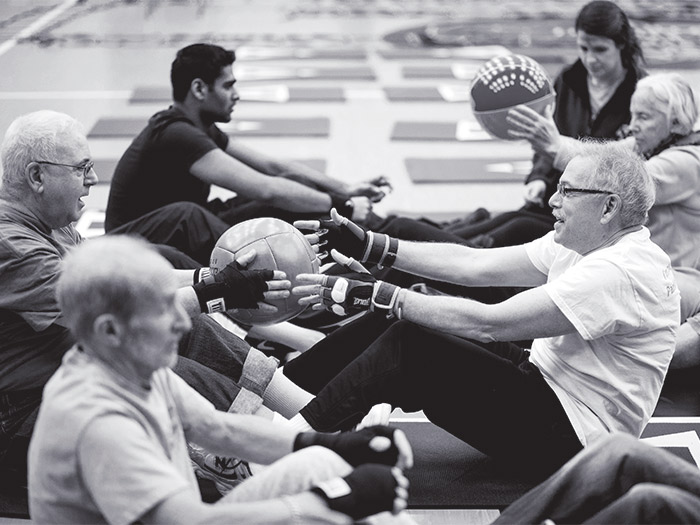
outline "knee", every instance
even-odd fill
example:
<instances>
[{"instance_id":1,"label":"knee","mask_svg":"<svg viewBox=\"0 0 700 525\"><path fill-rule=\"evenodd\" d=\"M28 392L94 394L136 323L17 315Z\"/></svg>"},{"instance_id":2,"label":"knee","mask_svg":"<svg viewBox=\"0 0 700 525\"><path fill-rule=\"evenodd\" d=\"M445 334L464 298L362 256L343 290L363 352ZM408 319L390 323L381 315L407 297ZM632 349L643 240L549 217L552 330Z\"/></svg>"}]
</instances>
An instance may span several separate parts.
<instances>
[{"instance_id":1,"label":"knee","mask_svg":"<svg viewBox=\"0 0 700 525\"><path fill-rule=\"evenodd\" d=\"M195 203L186 201L181 201L166 205L161 209L166 212L185 221L211 216L214 217L207 209Z\"/></svg>"},{"instance_id":2,"label":"knee","mask_svg":"<svg viewBox=\"0 0 700 525\"><path fill-rule=\"evenodd\" d=\"M640 483L631 488L624 497L625 501L634 508L658 511L665 508L672 508L677 498L682 498L685 492L675 487L645 482L647 483Z\"/></svg>"}]
</instances>

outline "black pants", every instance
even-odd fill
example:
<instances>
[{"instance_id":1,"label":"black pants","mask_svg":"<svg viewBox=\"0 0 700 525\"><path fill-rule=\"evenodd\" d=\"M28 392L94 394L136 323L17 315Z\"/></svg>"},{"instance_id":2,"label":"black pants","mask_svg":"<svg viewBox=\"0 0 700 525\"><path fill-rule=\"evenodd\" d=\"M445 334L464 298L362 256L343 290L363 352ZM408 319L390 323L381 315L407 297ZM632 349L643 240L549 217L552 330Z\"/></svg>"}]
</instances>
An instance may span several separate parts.
<instances>
[{"instance_id":1,"label":"black pants","mask_svg":"<svg viewBox=\"0 0 700 525\"><path fill-rule=\"evenodd\" d=\"M285 366L285 374L303 387L317 393L317 397L300 412L315 430L328 432L348 429L355 425L374 404L385 402L408 411L423 410L430 421L492 457L503 460L518 470L539 476L548 475L583 448L559 401L538 370L528 359L529 353L511 343L481 343L443 334L403 321L391 323L373 314L337 330L331 336ZM342 359L353 359L342 368ZM326 378L327 384L318 388Z\"/></svg>"},{"instance_id":2,"label":"black pants","mask_svg":"<svg viewBox=\"0 0 700 525\"><path fill-rule=\"evenodd\" d=\"M150 242L170 246L189 256L201 265L208 266L211 252L216 242L223 233L229 228L228 224L203 207L190 202L178 202L160 208L127 223L107 230L107 234L138 234Z\"/></svg>"}]
</instances>

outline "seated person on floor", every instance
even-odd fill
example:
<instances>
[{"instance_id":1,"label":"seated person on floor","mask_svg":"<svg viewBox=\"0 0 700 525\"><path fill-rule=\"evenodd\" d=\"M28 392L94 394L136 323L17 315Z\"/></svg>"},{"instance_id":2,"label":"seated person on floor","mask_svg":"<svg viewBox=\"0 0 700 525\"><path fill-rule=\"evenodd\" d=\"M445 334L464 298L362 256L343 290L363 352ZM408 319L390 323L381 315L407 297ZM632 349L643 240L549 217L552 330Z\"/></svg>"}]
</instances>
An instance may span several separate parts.
<instances>
[{"instance_id":1,"label":"seated person on floor","mask_svg":"<svg viewBox=\"0 0 700 525\"><path fill-rule=\"evenodd\" d=\"M331 207L337 207L362 223L371 215L371 200L378 201L385 195L382 187L389 183L381 177L366 183L350 184L332 178L299 162L281 161L266 153L254 150L220 130L215 123L230 123L232 113L239 100L232 65L235 59L234 52L211 44L194 44L179 50L170 70L174 103L167 109L156 113L124 153L117 166L112 180L106 213L106 232L139 233L152 242L168 243L172 230L187 229L193 246L180 249L200 261L210 253L223 228L251 218L270 216L287 219L327 216ZM208 200L212 184L233 191L238 195L224 202L219 199Z\"/></svg>"},{"instance_id":2,"label":"seated person on floor","mask_svg":"<svg viewBox=\"0 0 700 525\"><path fill-rule=\"evenodd\" d=\"M578 60L564 68L554 81L556 96L553 112L554 124L562 135L577 138L589 137L611 139L624 137L630 119L629 104L636 82L647 74L642 67L644 60L640 44L625 12L614 2L597 0L587 3L579 12L574 23ZM525 180L524 193L525 205L520 209L500 214L472 225L458 224L447 228L456 235L484 247L510 246L534 240L552 229L554 222L547 204L549 198L555 191L563 169L552 166L551 158L535 150L532 169Z\"/></svg>"},{"instance_id":3,"label":"seated person on floor","mask_svg":"<svg viewBox=\"0 0 700 525\"><path fill-rule=\"evenodd\" d=\"M668 253L674 266L700 267L700 148L700 132L692 131L698 119L698 105L691 86L681 75L674 73L657 73L640 80L633 95L630 108L632 114L629 130L632 136L620 142L644 157L647 171L653 176L657 187L655 204L650 211L648 225L653 241ZM521 105L509 112L508 118L512 127L511 134L515 137L527 139L537 151L551 159L555 167L562 168L575 154L588 147L587 143L560 135L554 122Z\"/></svg>"},{"instance_id":4,"label":"seated person on floor","mask_svg":"<svg viewBox=\"0 0 700 525\"><path fill-rule=\"evenodd\" d=\"M26 485L26 453L45 383L58 367L63 356L75 342L55 298L56 285L64 255L84 241L72 225L80 216L84 205L82 200L96 181L87 140L79 123L68 115L51 111L40 111L19 117L9 126L2 144L3 178L0 193L0 345L0 465L5 482L16 486ZM200 270L179 270L175 273L182 288L179 297L192 318L192 328L180 342L180 356L175 371L219 409L242 413L263 413L272 418L271 409L288 419L311 399L311 395L297 387L283 376L276 359L269 358L223 327L210 316L201 314L207 299L224 297L230 308L274 308L264 302L288 295L290 283L282 273L247 271L231 267L212 278L199 281Z\"/></svg>"},{"instance_id":5,"label":"seated person on floor","mask_svg":"<svg viewBox=\"0 0 700 525\"><path fill-rule=\"evenodd\" d=\"M190 316L178 298L180 286L171 266L143 241L121 236L107 236L78 246L66 256L57 287L57 301L76 343L65 355L59 368L47 383L29 450L29 497L31 518L40 523L165 523L226 522L235 519L243 523L305 523L309 520L348 521L387 511L397 514L406 507L408 483L401 468L411 466L411 449L401 430L377 426L338 435L297 432L290 425L270 422L261 417L221 412L170 370L178 359L178 342L191 328ZM188 455L187 441L220 454L272 465L241 483L214 505L203 504Z\"/></svg>"},{"instance_id":6,"label":"seated person on floor","mask_svg":"<svg viewBox=\"0 0 700 525\"><path fill-rule=\"evenodd\" d=\"M346 325L285 366L284 373L298 385L317 395L292 421L307 422L314 430L329 431L349 428L375 403L385 402L408 411L423 410L431 421L488 455L530 474L550 474L584 447L610 432L621 431L638 437L655 408L672 354L680 316L679 297L668 257L651 239L644 225L654 198L654 184L640 156L622 145L612 143L588 149L566 166L558 191L549 199L556 219L554 231L525 245L480 250L453 244L398 241L383 234L368 233L336 214L324 237L327 248L334 248L357 260L349 262L336 252L335 256L357 272L348 276L301 275L297 278L310 284L293 288L304 303L346 314L371 308L374 312ZM459 297L422 295L378 280L357 270L357 261L378 263L429 278L470 286L522 286L530 288L500 303L486 304ZM510 342L535 339L529 352ZM325 377L310 374L308 370L323 370ZM387 313L401 320L385 319Z\"/></svg>"},{"instance_id":7,"label":"seated person on floor","mask_svg":"<svg viewBox=\"0 0 700 525\"><path fill-rule=\"evenodd\" d=\"M575 457L547 480L520 498L503 511L492 525L519 524L627 524L700 524L700 473L697 466L668 452L646 444L624 434L614 434L597 442Z\"/></svg>"}]
</instances>

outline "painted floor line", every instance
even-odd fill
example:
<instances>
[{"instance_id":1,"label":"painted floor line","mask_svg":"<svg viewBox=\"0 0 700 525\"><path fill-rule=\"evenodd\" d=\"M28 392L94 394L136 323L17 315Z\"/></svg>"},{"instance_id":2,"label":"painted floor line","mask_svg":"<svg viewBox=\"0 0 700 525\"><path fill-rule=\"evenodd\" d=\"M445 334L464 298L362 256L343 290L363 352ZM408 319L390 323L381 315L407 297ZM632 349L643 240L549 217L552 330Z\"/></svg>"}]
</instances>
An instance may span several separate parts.
<instances>
[{"instance_id":1,"label":"painted floor line","mask_svg":"<svg viewBox=\"0 0 700 525\"><path fill-rule=\"evenodd\" d=\"M14 37L0 44L0 56L1 56L14 47L21 40L29 37L47 25L54 20L64 12L74 6L79 0L66 0L43 16L22 30Z\"/></svg>"},{"instance_id":2,"label":"painted floor line","mask_svg":"<svg viewBox=\"0 0 700 525\"><path fill-rule=\"evenodd\" d=\"M130 90L95 90L91 91L14 91L0 92L0 100L53 100L94 99L109 99L107 100L119 99L128 100L133 92Z\"/></svg>"}]
</instances>

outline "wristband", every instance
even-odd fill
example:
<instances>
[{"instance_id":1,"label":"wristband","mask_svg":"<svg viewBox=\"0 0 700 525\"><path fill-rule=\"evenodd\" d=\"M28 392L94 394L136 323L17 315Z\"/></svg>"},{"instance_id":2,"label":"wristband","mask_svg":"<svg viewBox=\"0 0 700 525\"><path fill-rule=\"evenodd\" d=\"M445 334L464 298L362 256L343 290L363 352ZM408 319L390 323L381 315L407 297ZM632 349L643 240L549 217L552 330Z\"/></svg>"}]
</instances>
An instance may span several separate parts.
<instances>
[{"instance_id":1,"label":"wristband","mask_svg":"<svg viewBox=\"0 0 700 525\"><path fill-rule=\"evenodd\" d=\"M407 290L405 288L401 288L396 298L393 309L394 314L397 319L401 320L403 316L403 307L405 299L407 294Z\"/></svg>"},{"instance_id":2,"label":"wristband","mask_svg":"<svg viewBox=\"0 0 700 525\"><path fill-rule=\"evenodd\" d=\"M196 284L201 281L210 276L211 276L211 269L208 267L202 267L194 270L193 279L193 284Z\"/></svg>"},{"instance_id":3,"label":"wristband","mask_svg":"<svg viewBox=\"0 0 700 525\"><path fill-rule=\"evenodd\" d=\"M372 310L385 310L387 314L387 317L393 317L394 313L394 307L399 293L402 289L397 286L381 281L377 281L373 287L372 302Z\"/></svg>"},{"instance_id":4,"label":"wristband","mask_svg":"<svg viewBox=\"0 0 700 525\"><path fill-rule=\"evenodd\" d=\"M377 233L370 231L366 232L367 238L366 245L361 262L376 262L381 267L391 267L395 261L398 247L398 239L394 238L382 233Z\"/></svg>"}]
</instances>

